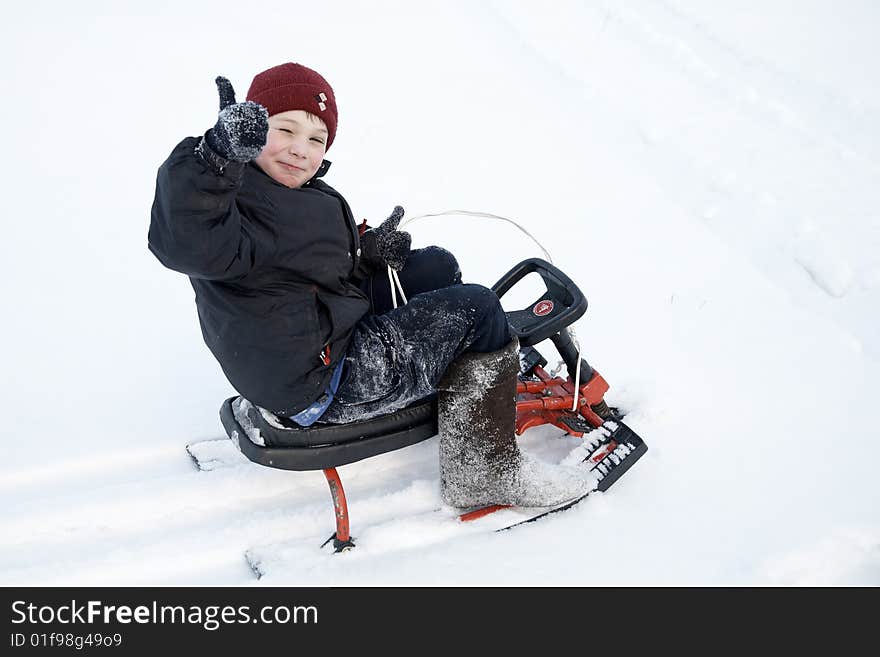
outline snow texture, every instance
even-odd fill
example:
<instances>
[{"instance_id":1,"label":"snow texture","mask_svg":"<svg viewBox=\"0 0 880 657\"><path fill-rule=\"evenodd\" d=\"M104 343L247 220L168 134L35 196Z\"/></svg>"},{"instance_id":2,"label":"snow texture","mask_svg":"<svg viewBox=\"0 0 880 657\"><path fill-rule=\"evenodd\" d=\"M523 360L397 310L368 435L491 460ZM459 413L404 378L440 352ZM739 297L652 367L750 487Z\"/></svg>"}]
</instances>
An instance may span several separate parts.
<instances>
[{"instance_id":1,"label":"snow texture","mask_svg":"<svg viewBox=\"0 0 880 657\"><path fill-rule=\"evenodd\" d=\"M227 159L242 162L253 160L259 155L266 142L268 127L268 114L267 109L256 103L248 101L229 105L220 111L214 130L208 134L209 144L219 154Z\"/></svg>"},{"instance_id":2,"label":"snow texture","mask_svg":"<svg viewBox=\"0 0 880 657\"><path fill-rule=\"evenodd\" d=\"M187 445L187 450L192 456L197 467L201 470L207 471L246 464L247 459L238 449L237 443L225 437L191 443Z\"/></svg>"},{"instance_id":3,"label":"snow texture","mask_svg":"<svg viewBox=\"0 0 880 657\"><path fill-rule=\"evenodd\" d=\"M232 406L234 417L245 432L248 439L253 443L259 446L265 447L266 443L258 427L255 426L248 415L249 410L253 407L253 403L243 398L239 397L232 402ZM273 414L265 409L259 408L258 410L267 422L276 427L283 428L278 421L277 417Z\"/></svg>"},{"instance_id":4,"label":"snow texture","mask_svg":"<svg viewBox=\"0 0 880 657\"><path fill-rule=\"evenodd\" d=\"M0 583L24 585L254 584L243 551L263 555L264 585L776 585L880 585L880 527L876 403L880 387L880 92L876 71L880 6L868 1L772 0L707 3L694 0L446 2L310 3L296 22L333 28L297 31L292 41L289 21L272 21L280 5L254 0L246 13L224 0L132 7L89 0L73 5L14 4L1 24L2 83L18 100L0 107L9 157L0 164L6 187L2 266L4 398ZM340 120L329 183L344 193L358 217L376 225L397 202L413 216L455 209L491 212L525 225L587 296L591 308L576 325L585 359L610 382L609 403L627 411L626 423L647 441L649 452L605 494L515 531L493 534L441 510L437 438L340 468L357 549L340 556L318 548L334 529L327 485L321 472L288 472L250 464L197 473L183 446L223 435L217 408L234 393L203 343L186 278L162 268L145 247L157 167L184 135L201 135L217 118L213 77L222 73L244 90L255 73L287 60L319 69L337 92ZM516 262L542 252L509 225L468 216L444 216L406 224L416 247L436 243L456 254L467 282L491 285ZM581 442L545 425L523 434L520 448L546 463L563 462ZM228 16L236 15L236 48L203 48L190 32L229 33ZM525 308L538 294L514 290L502 300L509 310ZM536 346L553 365L558 355L545 343Z\"/></svg>"},{"instance_id":5,"label":"snow texture","mask_svg":"<svg viewBox=\"0 0 880 657\"><path fill-rule=\"evenodd\" d=\"M492 291L480 285L457 285L414 296L407 304L382 315L373 316L356 326L347 350L348 372L321 421L343 423L370 418L398 410L433 394L437 384L452 361L468 347L476 343L489 328L487 318L494 316L501 322L506 321L498 307L498 300Z\"/></svg>"}]
</instances>

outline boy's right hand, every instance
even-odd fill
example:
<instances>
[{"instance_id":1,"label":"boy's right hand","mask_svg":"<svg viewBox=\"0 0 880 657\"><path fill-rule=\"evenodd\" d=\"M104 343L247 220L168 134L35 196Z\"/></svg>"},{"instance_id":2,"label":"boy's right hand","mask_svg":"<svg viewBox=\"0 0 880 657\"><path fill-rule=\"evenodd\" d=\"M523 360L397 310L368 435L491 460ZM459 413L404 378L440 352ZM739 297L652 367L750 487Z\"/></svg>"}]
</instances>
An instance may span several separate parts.
<instances>
[{"instance_id":1,"label":"boy's right hand","mask_svg":"<svg viewBox=\"0 0 880 657\"><path fill-rule=\"evenodd\" d=\"M215 80L218 88L220 103L220 110L216 124L205 136L208 145L212 150L225 159L240 162L247 162L257 157L265 145L268 131L268 113L265 107L250 101L235 103L235 93L229 80L219 75Z\"/></svg>"}]
</instances>

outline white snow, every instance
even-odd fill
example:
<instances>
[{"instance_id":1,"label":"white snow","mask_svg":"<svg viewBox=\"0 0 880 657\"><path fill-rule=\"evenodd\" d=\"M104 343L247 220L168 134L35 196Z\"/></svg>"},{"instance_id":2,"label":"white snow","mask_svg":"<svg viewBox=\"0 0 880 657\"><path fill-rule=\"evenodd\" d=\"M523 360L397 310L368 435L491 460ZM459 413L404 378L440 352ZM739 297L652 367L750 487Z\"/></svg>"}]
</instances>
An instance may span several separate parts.
<instances>
[{"instance_id":1,"label":"white snow","mask_svg":"<svg viewBox=\"0 0 880 657\"><path fill-rule=\"evenodd\" d=\"M737 3L561 1L311 3L307 6L256 0L246 10L227 0L118 6L94 0L71 6L17 5L0 27L1 86L13 101L0 105L5 140L2 266L3 434L0 584L254 584L243 554L257 555L268 585L880 585L880 487L875 472L880 446L876 417L880 356L880 93L876 77L878 6L866 0L801 2L742 0ZM358 217L377 223L398 203L412 216L460 208L512 218L531 232L587 294L591 308L575 327L586 358L612 384L609 398L650 446L647 455L609 491L568 511L500 535L455 523L439 501L436 439L340 468L358 548L336 557L318 546L334 529L330 497L321 472L287 472L249 464L203 473L194 470L184 444L223 435L216 411L232 391L201 339L191 289L186 278L162 268L145 247L156 169L179 140L212 126L218 108L214 76L227 75L242 100L253 74L285 60L319 69L335 87L341 113L328 182L345 194ZM457 253L467 281L490 285L520 259L541 255L536 245L509 225L468 216L441 216L411 225L415 246L437 243ZM561 462L579 443L541 426L521 438L525 450Z\"/></svg>"}]
</instances>

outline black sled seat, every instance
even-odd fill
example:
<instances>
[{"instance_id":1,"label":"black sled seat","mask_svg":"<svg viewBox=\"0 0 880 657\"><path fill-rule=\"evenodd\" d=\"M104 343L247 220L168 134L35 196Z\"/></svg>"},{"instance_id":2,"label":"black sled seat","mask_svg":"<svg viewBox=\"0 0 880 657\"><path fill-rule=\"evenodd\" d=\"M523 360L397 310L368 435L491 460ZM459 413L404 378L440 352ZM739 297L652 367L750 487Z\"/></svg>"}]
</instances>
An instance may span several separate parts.
<instances>
[{"instance_id":1,"label":"black sled seat","mask_svg":"<svg viewBox=\"0 0 880 657\"><path fill-rule=\"evenodd\" d=\"M301 427L289 420L263 411L240 397L232 397L223 402L220 411L221 421L227 434L250 461L268 467L297 471L322 470L329 484L335 512L336 531L323 545L332 541L336 552L347 551L355 546L350 533L348 509L343 486L336 467L416 444L437 434L437 410L436 395L388 415L341 425L322 423L316 423L310 427Z\"/></svg>"},{"instance_id":2,"label":"black sled seat","mask_svg":"<svg viewBox=\"0 0 880 657\"><path fill-rule=\"evenodd\" d=\"M251 461L265 466L287 470L304 471L333 468L415 444L437 434L437 414L436 395L391 414L348 424L317 423L309 427L301 427L290 420L267 413L239 397L228 398L221 406L220 417L227 434L237 444L240 451Z\"/></svg>"}]
</instances>

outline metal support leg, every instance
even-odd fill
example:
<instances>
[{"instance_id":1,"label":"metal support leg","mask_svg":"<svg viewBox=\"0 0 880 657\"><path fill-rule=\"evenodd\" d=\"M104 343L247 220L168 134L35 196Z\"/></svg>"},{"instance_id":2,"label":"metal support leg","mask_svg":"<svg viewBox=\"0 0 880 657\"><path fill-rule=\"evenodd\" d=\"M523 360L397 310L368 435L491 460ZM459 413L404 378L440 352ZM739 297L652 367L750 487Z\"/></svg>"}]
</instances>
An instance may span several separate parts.
<instances>
[{"instance_id":1,"label":"metal support leg","mask_svg":"<svg viewBox=\"0 0 880 657\"><path fill-rule=\"evenodd\" d=\"M332 540L335 552L343 552L351 549L356 546L350 535L349 518L346 499L341 480L335 468L323 469L323 472L329 485L334 506L336 532L321 546L323 547Z\"/></svg>"}]
</instances>

